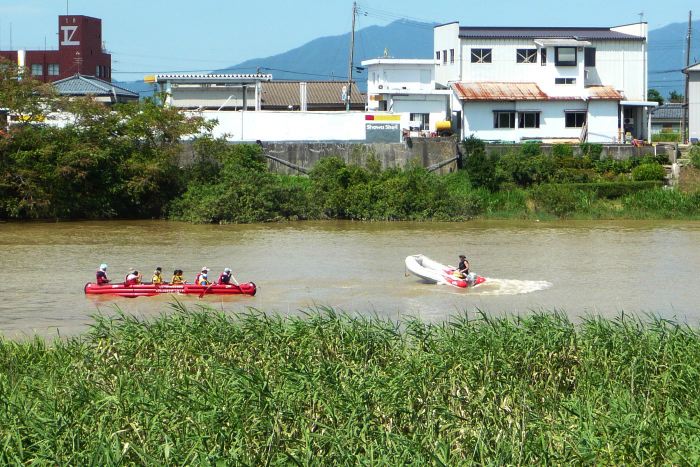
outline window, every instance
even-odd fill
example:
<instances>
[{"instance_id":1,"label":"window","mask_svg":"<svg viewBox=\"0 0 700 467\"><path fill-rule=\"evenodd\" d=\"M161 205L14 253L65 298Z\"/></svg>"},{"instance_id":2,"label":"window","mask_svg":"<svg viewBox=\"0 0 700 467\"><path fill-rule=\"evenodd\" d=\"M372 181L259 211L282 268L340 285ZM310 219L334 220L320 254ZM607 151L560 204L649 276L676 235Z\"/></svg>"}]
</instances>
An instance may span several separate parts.
<instances>
[{"instance_id":1,"label":"window","mask_svg":"<svg viewBox=\"0 0 700 467\"><path fill-rule=\"evenodd\" d=\"M555 47L555 64L558 66L577 66L577 49L574 47Z\"/></svg>"},{"instance_id":2,"label":"window","mask_svg":"<svg viewBox=\"0 0 700 467\"><path fill-rule=\"evenodd\" d=\"M441 58L441 53L440 51L436 51L436 60L439 62Z\"/></svg>"},{"instance_id":3,"label":"window","mask_svg":"<svg viewBox=\"0 0 700 467\"><path fill-rule=\"evenodd\" d=\"M443 58L443 64L447 64L447 58L448 60L447 54L447 50L443 50L442 52Z\"/></svg>"},{"instance_id":4,"label":"window","mask_svg":"<svg viewBox=\"0 0 700 467\"><path fill-rule=\"evenodd\" d=\"M471 63L492 63L492 49L471 49Z\"/></svg>"},{"instance_id":5,"label":"window","mask_svg":"<svg viewBox=\"0 0 700 467\"><path fill-rule=\"evenodd\" d=\"M540 112L531 111L529 112L519 112L518 119L518 128L540 128Z\"/></svg>"},{"instance_id":6,"label":"window","mask_svg":"<svg viewBox=\"0 0 700 467\"><path fill-rule=\"evenodd\" d=\"M31 67L31 75L34 76L39 76L43 75L43 68L42 64L32 64Z\"/></svg>"},{"instance_id":7,"label":"window","mask_svg":"<svg viewBox=\"0 0 700 467\"><path fill-rule=\"evenodd\" d=\"M452 65L455 61L455 51L454 49L450 49L450 62Z\"/></svg>"},{"instance_id":8,"label":"window","mask_svg":"<svg viewBox=\"0 0 700 467\"><path fill-rule=\"evenodd\" d=\"M575 84L576 82L576 78L555 78L555 84Z\"/></svg>"},{"instance_id":9,"label":"window","mask_svg":"<svg viewBox=\"0 0 700 467\"><path fill-rule=\"evenodd\" d=\"M515 111L494 111L494 128L515 128Z\"/></svg>"},{"instance_id":10,"label":"window","mask_svg":"<svg viewBox=\"0 0 700 467\"><path fill-rule=\"evenodd\" d=\"M587 113L584 111L567 111L565 114L565 128L581 128L585 125Z\"/></svg>"},{"instance_id":11,"label":"window","mask_svg":"<svg viewBox=\"0 0 700 467\"><path fill-rule=\"evenodd\" d=\"M102 75L102 67L99 65L97 65L96 68L96 77L101 77Z\"/></svg>"},{"instance_id":12,"label":"window","mask_svg":"<svg viewBox=\"0 0 700 467\"><path fill-rule=\"evenodd\" d=\"M536 49L517 49L516 58L516 63L536 63L537 59L537 53Z\"/></svg>"},{"instance_id":13,"label":"window","mask_svg":"<svg viewBox=\"0 0 700 467\"><path fill-rule=\"evenodd\" d=\"M421 131L425 130L429 130L430 126L429 125L429 121L430 113L411 113L410 116L411 126L414 126L414 123L418 124L419 128Z\"/></svg>"},{"instance_id":14,"label":"window","mask_svg":"<svg viewBox=\"0 0 700 467\"><path fill-rule=\"evenodd\" d=\"M596 49L593 47L586 47L584 50L584 66L587 67L595 67L596 65Z\"/></svg>"},{"instance_id":15,"label":"window","mask_svg":"<svg viewBox=\"0 0 700 467\"><path fill-rule=\"evenodd\" d=\"M47 72L49 76L58 76L59 74L59 64L49 64L48 66L48 70Z\"/></svg>"},{"instance_id":16,"label":"window","mask_svg":"<svg viewBox=\"0 0 700 467\"><path fill-rule=\"evenodd\" d=\"M542 48L540 51L541 59L541 64L542 66L546 66L547 60L547 52L546 48Z\"/></svg>"}]
</instances>

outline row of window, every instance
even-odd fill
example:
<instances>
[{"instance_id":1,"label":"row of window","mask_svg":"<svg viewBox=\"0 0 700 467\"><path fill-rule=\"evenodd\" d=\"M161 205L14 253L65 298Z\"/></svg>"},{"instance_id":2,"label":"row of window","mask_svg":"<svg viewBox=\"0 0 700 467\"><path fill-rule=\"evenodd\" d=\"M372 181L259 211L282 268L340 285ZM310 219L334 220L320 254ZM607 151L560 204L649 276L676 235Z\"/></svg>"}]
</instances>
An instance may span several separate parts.
<instances>
[{"instance_id":1,"label":"row of window","mask_svg":"<svg viewBox=\"0 0 700 467\"><path fill-rule=\"evenodd\" d=\"M41 64L31 64L31 76L43 76L44 72L43 65ZM47 76L58 76L60 73L59 64L47 64Z\"/></svg>"},{"instance_id":2,"label":"row of window","mask_svg":"<svg viewBox=\"0 0 700 467\"><path fill-rule=\"evenodd\" d=\"M576 66L578 57L578 49L575 47L555 47L555 66ZM516 63L537 63L538 54L536 48L530 48L526 49L516 49ZM476 48L471 48L471 63L492 63L492 49ZM592 47L586 47L584 50L584 67L594 67L596 63L596 49ZM547 65L547 57L546 48L541 48L539 53L541 66ZM437 52L439 61L440 56L440 52Z\"/></svg>"},{"instance_id":3,"label":"row of window","mask_svg":"<svg viewBox=\"0 0 700 467\"><path fill-rule=\"evenodd\" d=\"M49 76L59 76L60 72L59 64L47 64L46 75ZM43 64L32 64L30 68L32 76L44 76L44 69ZM109 71L109 67L101 65L96 65L96 76L102 78L108 78Z\"/></svg>"},{"instance_id":4,"label":"row of window","mask_svg":"<svg viewBox=\"0 0 700 467\"><path fill-rule=\"evenodd\" d=\"M439 63L441 59L442 57L442 63L447 65L448 61L448 50L443 50L442 52L440 51L436 51L436 59ZM455 50L450 48L449 53L449 63L454 64L455 60Z\"/></svg>"},{"instance_id":5,"label":"row of window","mask_svg":"<svg viewBox=\"0 0 700 467\"><path fill-rule=\"evenodd\" d=\"M540 128L540 112L536 111L526 111L522 112L508 111L494 111L494 128ZM584 111L565 111L565 128L582 128L586 121L587 113Z\"/></svg>"}]
</instances>

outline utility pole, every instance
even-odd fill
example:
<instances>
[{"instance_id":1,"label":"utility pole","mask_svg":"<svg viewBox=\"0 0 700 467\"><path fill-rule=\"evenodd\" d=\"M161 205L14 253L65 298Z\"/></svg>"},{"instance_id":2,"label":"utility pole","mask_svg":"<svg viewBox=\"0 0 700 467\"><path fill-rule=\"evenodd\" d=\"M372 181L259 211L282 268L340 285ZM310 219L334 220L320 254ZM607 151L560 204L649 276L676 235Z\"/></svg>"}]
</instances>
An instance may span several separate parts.
<instances>
[{"instance_id":1,"label":"utility pole","mask_svg":"<svg viewBox=\"0 0 700 467\"><path fill-rule=\"evenodd\" d=\"M688 139L687 135L688 131L688 112L689 102L688 98L689 86L689 74L686 70L685 75L685 86L682 110L683 112L683 116L681 124L681 137L683 144L688 144ZM687 69L690 65L690 58L692 27L692 11L689 11L688 29L687 33L686 56L686 61L685 68Z\"/></svg>"},{"instance_id":2,"label":"utility pole","mask_svg":"<svg viewBox=\"0 0 700 467\"><path fill-rule=\"evenodd\" d=\"M351 31L350 52L349 57L348 76L348 80L346 98L346 111L350 111L352 88L352 79L353 67L354 53L355 31L355 26L357 11L357 3L353 1L352 14L352 27Z\"/></svg>"}]
</instances>

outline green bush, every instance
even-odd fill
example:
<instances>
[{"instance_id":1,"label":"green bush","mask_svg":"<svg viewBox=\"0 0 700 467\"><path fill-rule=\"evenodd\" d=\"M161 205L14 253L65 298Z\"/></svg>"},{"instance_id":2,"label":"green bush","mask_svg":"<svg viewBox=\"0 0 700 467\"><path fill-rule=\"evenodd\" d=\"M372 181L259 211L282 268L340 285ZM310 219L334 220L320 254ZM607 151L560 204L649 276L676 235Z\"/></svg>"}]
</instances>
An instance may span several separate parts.
<instances>
[{"instance_id":1,"label":"green bush","mask_svg":"<svg viewBox=\"0 0 700 467\"><path fill-rule=\"evenodd\" d=\"M692 166L698 169L700 169L700 145L693 145L690 150L689 152L689 156L691 163Z\"/></svg>"},{"instance_id":2,"label":"green bush","mask_svg":"<svg viewBox=\"0 0 700 467\"><path fill-rule=\"evenodd\" d=\"M539 153L534 154L533 151L535 147L539 150L539 145L535 143L527 143L531 145L527 152L511 152L506 154L499 159L497 163L497 176L505 181L511 181L522 187L526 187L534 184L548 182L553 175L555 170L555 162L552 157L546 156Z\"/></svg>"},{"instance_id":3,"label":"green bush","mask_svg":"<svg viewBox=\"0 0 700 467\"><path fill-rule=\"evenodd\" d=\"M656 189L642 191L627 196L623 198L623 207L630 212L636 212L639 217L649 217L674 218L692 216L700 216L700 192L690 193L684 193L676 190L664 189Z\"/></svg>"},{"instance_id":4,"label":"green bush","mask_svg":"<svg viewBox=\"0 0 700 467\"><path fill-rule=\"evenodd\" d=\"M651 162L647 163L644 163L632 169L632 176L633 180L638 181L651 181L658 180L656 181L664 180L666 173L664 167L659 164L655 162Z\"/></svg>"},{"instance_id":5,"label":"green bush","mask_svg":"<svg viewBox=\"0 0 700 467\"><path fill-rule=\"evenodd\" d=\"M681 142L681 136L679 132L667 131L663 131L659 133L652 134L652 142Z\"/></svg>"},{"instance_id":6,"label":"green bush","mask_svg":"<svg viewBox=\"0 0 700 467\"><path fill-rule=\"evenodd\" d=\"M570 183L566 184L570 189L579 190L594 194L596 198L611 199L616 199L634 193L645 190L660 188L663 186L663 182L657 181L627 181L623 182L607 182L585 183Z\"/></svg>"},{"instance_id":7,"label":"green bush","mask_svg":"<svg viewBox=\"0 0 700 467\"><path fill-rule=\"evenodd\" d=\"M593 195L582 190L574 189L566 185L554 184L543 184L535 187L531 190L530 195L535 204L536 210L546 212L561 217L566 217L576 211L585 211L594 199Z\"/></svg>"},{"instance_id":8,"label":"green bush","mask_svg":"<svg viewBox=\"0 0 700 467\"><path fill-rule=\"evenodd\" d=\"M465 164L465 168L468 173L471 184L474 188L485 188L492 191L498 188L500 181L496 171L497 159L493 154L489 155L482 149L476 149L467 156Z\"/></svg>"},{"instance_id":9,"label":"green bush","mask_svg":"<svg viewBox=\"0 0 700 467\"><path fill-rule=\"evenodd\" d=\"M556 158L573 158L574 154L573 153L573 147L568 144L554 144L552 147L552 155Z\"/></svg>"},{"instance_id":10,"label":"green bush","mask_svg":"<svg viewBox=\"0 0 700 467\"><path fill-rule=\"evenodd\" d=\"M587 157L593 161L599 161L603 150L603 145L596 143L589 143L585 142L580 144L581 153L583 157Z\"/></svg>"}]
</instances>

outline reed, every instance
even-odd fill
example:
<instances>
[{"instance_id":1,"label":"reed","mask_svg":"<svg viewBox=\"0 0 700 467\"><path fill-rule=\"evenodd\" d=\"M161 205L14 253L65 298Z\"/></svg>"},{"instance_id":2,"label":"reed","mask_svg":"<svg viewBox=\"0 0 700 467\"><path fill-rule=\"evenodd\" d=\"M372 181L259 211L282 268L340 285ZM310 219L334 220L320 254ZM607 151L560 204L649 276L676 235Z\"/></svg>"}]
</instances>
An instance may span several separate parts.
<instances>
[{"instance_id":1,"label":"reed","mask_svg":"<svg viewBox=\"0 0 700 467\"><path fill-rule=\"evenodd\" d=\"M532 463L697 464L700 460L700 337L697 329L658 318L641 319L623 315L611 320L591 316L576 325L560 313L535 313L522 317L494 318L484 314L459 316L444 324L427 324L412 318L398 323L376 317L359 317L320 307L298 317L271 316L254 310L233 317L202 307L189 310L177 302L169 313L149 322L119 313L113 317L98 316L87 335L66 340L17 342L0 339L0 464L265 464L269 463L388 464L411 463L445 465L465 463L516 464Z\"/></svg>"}]
</instances>

